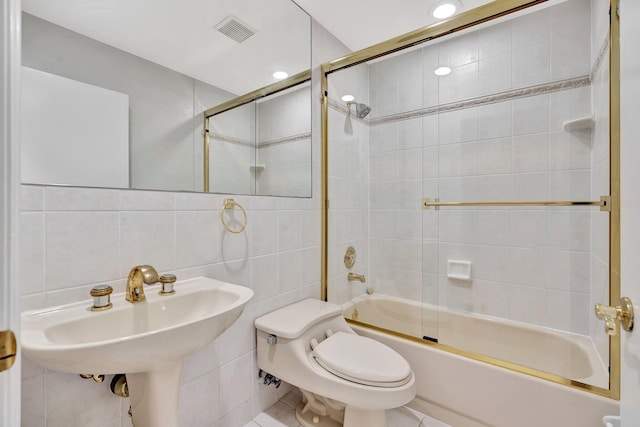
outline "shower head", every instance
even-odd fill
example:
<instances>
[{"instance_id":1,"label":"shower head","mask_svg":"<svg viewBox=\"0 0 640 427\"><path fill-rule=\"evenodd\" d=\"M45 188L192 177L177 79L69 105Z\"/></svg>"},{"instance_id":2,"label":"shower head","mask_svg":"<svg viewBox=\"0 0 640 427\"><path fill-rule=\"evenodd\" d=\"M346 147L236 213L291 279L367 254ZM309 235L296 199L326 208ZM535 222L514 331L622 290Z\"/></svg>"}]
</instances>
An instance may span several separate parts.
<instances>
[{"instance_id":1,"label":"shower head","mask_svg":"<svg viewBox=\"0 0 640 427\"><path fill-rule=\"evenodd\" d=\"M360 103L356 104L356 114L358 118L362 119L366 117L371 111L370 107L364 104Z\"/></svg>"},{"instance_id":2,"label":"shower head","mask_svg":"<svg viewBox=\"0 0 640 427\"><path fill-rule=\"evenodd\" d=\"M358 103L354 101L351 101L347 103L349 110L349 115L351 112L351 105L354 104L356 105L356 116L361 119L363 119L371 112L371 108L367 105L362 103Z\"/></svg>"}]
</instances>

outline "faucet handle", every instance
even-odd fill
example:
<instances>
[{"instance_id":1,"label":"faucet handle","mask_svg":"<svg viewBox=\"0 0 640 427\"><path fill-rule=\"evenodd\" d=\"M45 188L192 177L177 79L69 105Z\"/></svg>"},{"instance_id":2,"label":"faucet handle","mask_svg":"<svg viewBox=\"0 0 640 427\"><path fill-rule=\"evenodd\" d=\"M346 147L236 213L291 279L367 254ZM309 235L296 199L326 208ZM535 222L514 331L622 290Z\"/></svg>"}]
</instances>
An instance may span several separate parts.
<instances>
[{"instance_id":1,"label":"faucet handle","mask_svg":"<svg viewBox=\"0 0 640 427\"><path fill-rule=\"evenodd\" d=\"M110 301L110 295L113 291L113 289L110 285L105 284L101 285L97 285L90 291L90 295L94 298L94 303L92 307L91 306L91 311L99 311L106 310L112 307L112 303Z\"/></svg>"},{"instance_id":2,"label":"faucet handle","mask_svg":"<svg viewBox=\"0 0 640 427\"><path fill-rule=\"evenodd\" d=\"M158 278L162 285L162 290L158 294L165 296L175 294L174 285L177 279L174 274L164 274Z\"/></svg>"}]
</instances>

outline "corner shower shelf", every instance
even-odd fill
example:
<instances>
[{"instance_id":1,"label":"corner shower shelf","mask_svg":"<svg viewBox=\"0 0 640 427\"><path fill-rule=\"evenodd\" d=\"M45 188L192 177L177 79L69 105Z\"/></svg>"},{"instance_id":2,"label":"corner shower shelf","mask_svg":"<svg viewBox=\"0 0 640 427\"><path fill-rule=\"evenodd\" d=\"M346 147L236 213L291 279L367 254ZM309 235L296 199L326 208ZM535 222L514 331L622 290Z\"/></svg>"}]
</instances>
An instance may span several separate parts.
<instances>
[{"instance_id":1,"label":"corner shower shelf","mask_svg":"<svg viewBox=\"0 0 640 427\"><path fill-rule=\"evenodd\" d=\"M265 165L261 164L257 164L255 165L250 165L249 168L252 171L257 172L261 172L265 169Z\"/></svg>"},{"instance_id":2,"label":"corner shower shelf","mask_svg":"<svg viewBox=\"0 0 640 427\"><path fill-rule=\"evenodd\" d=\"M567 121L564 121L562 126L564 131L567 132L577 131L584 130L588 130L593 128L595 124L595 119L593 115L589 116Z\"/></svg>"}]
</instances>

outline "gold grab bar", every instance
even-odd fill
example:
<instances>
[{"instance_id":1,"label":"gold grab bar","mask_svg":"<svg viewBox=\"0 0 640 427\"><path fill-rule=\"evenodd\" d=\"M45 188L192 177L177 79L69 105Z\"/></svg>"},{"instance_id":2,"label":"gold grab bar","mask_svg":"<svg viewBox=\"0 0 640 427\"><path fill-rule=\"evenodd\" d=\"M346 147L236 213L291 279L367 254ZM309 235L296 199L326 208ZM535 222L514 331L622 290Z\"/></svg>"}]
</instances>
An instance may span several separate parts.
<instances>
[{"instance_id":1,"label":"gold grab bar","mask_svg":"<svg viewBox=\"0 0 640 427\"><path fill-rule=\"evenodd\" d=\"M610 196L601 196L599 201L508 201L486 202L440 202L439 199L422 198L422 206L425 211L433 207L437 210L441 207L445 206L452 207L477 206L554 206L599 206L601 211L610 211Z\"/></svg>"}]
</instances>

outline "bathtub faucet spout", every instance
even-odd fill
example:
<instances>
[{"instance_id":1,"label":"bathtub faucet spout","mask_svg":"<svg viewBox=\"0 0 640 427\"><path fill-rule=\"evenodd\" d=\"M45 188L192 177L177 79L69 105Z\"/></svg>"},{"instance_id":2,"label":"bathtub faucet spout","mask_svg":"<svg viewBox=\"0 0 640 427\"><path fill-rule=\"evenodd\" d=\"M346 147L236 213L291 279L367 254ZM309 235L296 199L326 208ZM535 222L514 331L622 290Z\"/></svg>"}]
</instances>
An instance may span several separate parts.
<instances>
[{"instance_id":1,"label":"bathtub faucet spout","mask_svg":"<svg viewBox=\"0 0 640 427\"><path fill-rule=\"evenodd\" d=\"M366 279L364 275L360 275L355 273L349 272L348 275L348 281L361 281L359 282L365 283L366 281Z\"/></svg>"}]
</instances>

